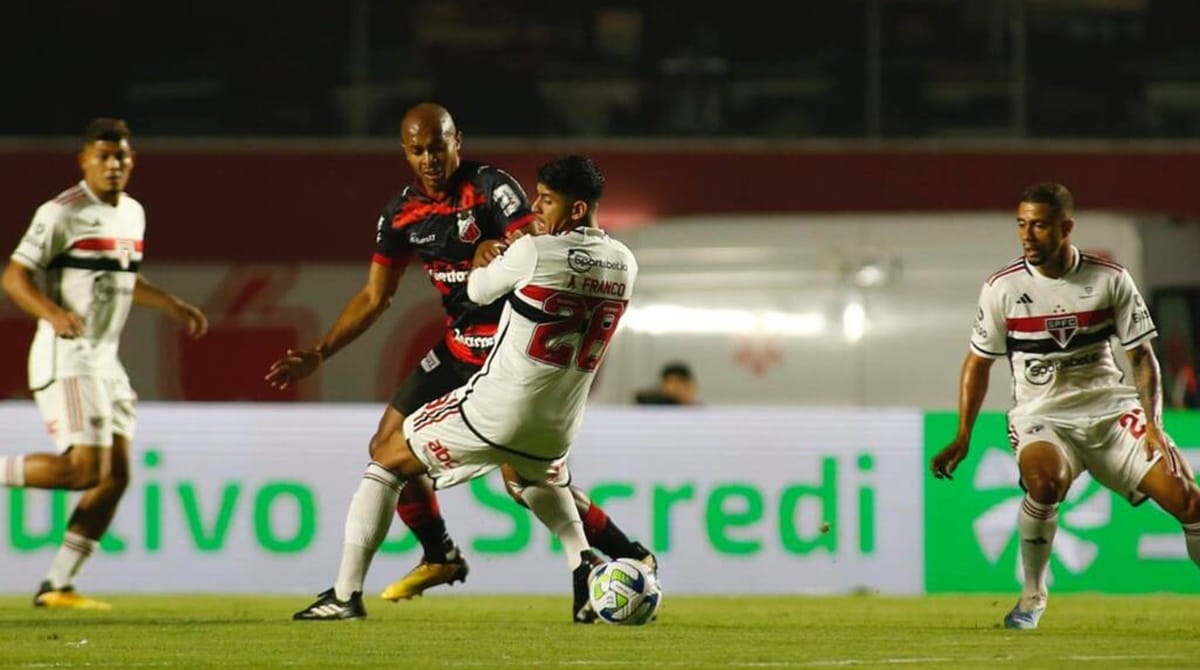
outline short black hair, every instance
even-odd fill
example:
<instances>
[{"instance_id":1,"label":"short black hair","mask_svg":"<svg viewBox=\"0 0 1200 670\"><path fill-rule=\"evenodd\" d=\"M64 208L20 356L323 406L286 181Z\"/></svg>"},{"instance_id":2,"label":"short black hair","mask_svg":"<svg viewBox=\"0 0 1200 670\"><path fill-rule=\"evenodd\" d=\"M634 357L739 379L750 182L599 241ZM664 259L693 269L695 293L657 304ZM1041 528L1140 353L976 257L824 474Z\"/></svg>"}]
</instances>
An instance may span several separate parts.
<instances>
[{"instance_id":1,"label":"short black hair","mask_svg":"<svg viewBox=\"0 0 1200 670\"><path fill-rule=\"evenodd\" d=\"M543 164L538 168L537 180L548 188L573 200L581 200L591 205L596 204L602 196L606 183L604 175L589 157L573 154L560 157Z\"/></svg>"},{"instance_id":2,"label":"short black hair","mask_svg":"<svg viewBox=\"0 0 1200 670\"><path fill-rule=\"evenodd\" d=\"M131 133L129 127L123 119L106 117L100 117L92 120L87 126L84 132L84 140L86 145L98 141L118 142L130 139Z\"/></svg>"},{"instance_id":3,"label":"short black hair","mask_svg":"<svg viewBox=\"0 0 1200 670\"><path fill-rule=\"evenodd\" d=\"M660 375L660 379L665 379L671 376L678 376L688 380L693 379L693 374L691 368L687 363L680 361L674 361L666 364L661 368Z\"/></svg>"},{"instance_id":4,"label":"short black hair","mask_svg":"<svg viewBox=\"0 0 1200 670\"><path fill-rule=\"evenodd\" d=\"M1070 191L1064 185L1053 182L1042 182L1030 186L1023 191L1021 198L1021 202L1051 205L1055 210L1065 218L1071 217L1074 209L1074 198Z\"/></svg>"}]
</instances>

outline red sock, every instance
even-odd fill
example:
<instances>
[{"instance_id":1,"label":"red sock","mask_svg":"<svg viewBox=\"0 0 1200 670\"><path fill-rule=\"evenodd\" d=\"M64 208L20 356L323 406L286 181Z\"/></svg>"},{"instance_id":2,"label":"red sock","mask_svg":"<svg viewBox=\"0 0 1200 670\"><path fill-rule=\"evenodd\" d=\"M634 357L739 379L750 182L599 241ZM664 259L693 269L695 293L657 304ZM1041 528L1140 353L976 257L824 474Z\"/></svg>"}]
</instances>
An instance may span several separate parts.
<instances>
[{"instance_id":1,"label":"red sock","mask_svg":"<svg viewBox=\"0 0 1200 670\"><path fill-rule=\"evenodd\" d=\"M593 503L590 503L588 508L582 517L585 533L590 538L599 536L609 524L609 518L605 512Z\"/></svg>"},{"instance_id":2,"label":"red sock","mask_svg":"<svg viewBox=\"0 0 1200 670\"><path fill-rule=\"evenodd\" d=\"M432 497L411 501L398 502L396 509L397 514L407 527L414 529L422 527L433 521L440 519L440 507L436 497Z\"/></svg>"}]
</instances>

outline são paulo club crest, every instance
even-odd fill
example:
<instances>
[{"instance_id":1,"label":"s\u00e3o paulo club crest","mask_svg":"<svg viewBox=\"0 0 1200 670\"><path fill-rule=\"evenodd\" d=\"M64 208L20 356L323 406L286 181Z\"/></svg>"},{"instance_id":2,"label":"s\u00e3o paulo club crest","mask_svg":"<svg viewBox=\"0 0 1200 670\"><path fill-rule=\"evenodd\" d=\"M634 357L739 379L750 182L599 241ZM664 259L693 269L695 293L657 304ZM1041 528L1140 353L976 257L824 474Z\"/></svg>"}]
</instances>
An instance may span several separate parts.
<instances>
[{"instance_id":1,"label":"s\u00e3o paulo club crest","mask_svg":"<svg viewBox=\"0 0 1200 670\"><path fill-rule=\"evenodd\" d=\"M1078 318L1074 315L1059 317L1047 317L1045 320L1045 329L1061 348L1066 348L1068 344L1078 329Z\"/></svg>"},{"instance_id":2,"label":"s\u00e3o paulo club crest","mask_svg":"<svg viewBox=\"0 0 1200 670\"><path fill-rule=\"evenodd\" d=\"M465 243L472 244L479 240L481 233L474 216L471 210L467 210L459 212L457 222L459 239Z\"/></svg>"}]
</instances>

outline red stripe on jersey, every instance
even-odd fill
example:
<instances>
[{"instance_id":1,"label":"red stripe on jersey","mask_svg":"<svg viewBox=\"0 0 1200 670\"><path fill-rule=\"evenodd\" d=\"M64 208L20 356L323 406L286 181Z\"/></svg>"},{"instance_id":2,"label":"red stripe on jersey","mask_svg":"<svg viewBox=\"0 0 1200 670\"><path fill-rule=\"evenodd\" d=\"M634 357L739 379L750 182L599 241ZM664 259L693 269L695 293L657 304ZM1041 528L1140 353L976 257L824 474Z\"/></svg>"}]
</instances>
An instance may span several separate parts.
<instances>
[{"instance_id":1,"label":"red stripe on jersey","mask_svg":"<svg viewBox=\"0 0 1200 670\"><path fill-rule=\"evenodd\" d=\"M1082 261L1123 272L1124 268L1122 266L1114 262L1098 257L1086 254L1081 254Z\"/></svg>"},{"instance_id":2,"label":"red stripe on jersey","mask_svg":"<svg viewBox=\"0 0 1200 670\"><path fill-rule=\"evenodd\" d=\"M61 193L54 198L54 202L61 204L66 204L82 198L85 194L83 190L80 186L75 186Z\"/></svg>"},{"instance_id":3,"label":"red stripe on jersey","mask_svg":"<svg viewBox=\"0 0 1200 670\"><path fill-rule=\"evenodd\" d=\"M509 224L505 230L506 234L510 234L514 231L532 222L535 218L534 214L528 213Z\"/></svg>"},{"instance_id":4,"label":"red stripe on jersey","mask_svg":"<svg viewBox=\"0 0 1200 670\"><path fill-rule=\"evenodd\" d=\"M1078 322L1076 326L1082 328L1097 325L1113 318L1114 312L1112 307L1098 310L1074 313L1054 314L1030 317L1006 318L1006 327L1009 332L1046 332L1046 319L1065 318L1075 316Z\"/></svg>"},{"instance_id":5,"label":"red stripe on jersey","mask_svg":"<svg viewBox=\"0 0 1200 670\"><path fill-rule=\"evenodd\" d=\"M372 263L390 267L394 265L403 266L409 262L410 257L410 253L403 253L398 256L391 257L378 253L374 253L372 257Z\"/></svg>"},{"instance_id":6,"label":"red stripe on jersey","mask_svg":"<svg viewBox=\"0 0 1200 670\"><path fill-rule=\"evenodd\" d=\"M988 286L992 284L1001 277L1021 271L1025 269L1023 260L1022 262L1000 271L991 276L987 281Z\"/></svg>"},{"instance_id":7,"label":"red stripe on jersey","mask_svg":"<svg viewBox=\"0 0 1200 670\"><path fill-rule=\"evenodd\" d=\"M434 215L448 215L469 209L475 206L486 202L486 196L477 192L471 184L467 183L462 185L461 194L457 203L450 200L430 201L410 200L404 203L400 210L392 219L392 228L397 229L423 221Z\"/></svg>"},{"instance_id":8,"label":"red stripe on jersey","mask_svg":"<svg viewBox=\"0 0 1200 670\"><path fill-rule=\"evenodd\" d=\"M527 285L518 290L521 294L539 302L543 301L560 290L534 285Z\"/></svg>"},{"instance_id":9,"label":"red stripe on jersey","mask_svg":"<svg viewBox=\"0 0 1200 670\"><path fill-rule=\"evenodd\" d=\"M77 240L73 243L71 248L75 249L93 251L108 251L117 249L120 242L132 242L134 251L140 252L144 250L144 242L141 240L133 240L113 238L85 238Z\"/></svg>"}]
</instances>

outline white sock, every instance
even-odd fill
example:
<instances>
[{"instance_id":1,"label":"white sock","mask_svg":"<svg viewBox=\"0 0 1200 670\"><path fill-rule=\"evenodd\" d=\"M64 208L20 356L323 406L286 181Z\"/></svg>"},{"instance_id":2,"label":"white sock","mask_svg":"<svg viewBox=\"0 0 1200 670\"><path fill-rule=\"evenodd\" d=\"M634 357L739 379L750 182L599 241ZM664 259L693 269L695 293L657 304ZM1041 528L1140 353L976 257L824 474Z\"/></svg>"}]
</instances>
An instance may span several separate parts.
<instances>
[{"instance_id":1,"label":"white sock","mask_svg":"<svg viewBox=\"0 0 1200 670\"><path fill-rule=\"evenodd\" d=\"M574 498L569 487L561 487L542 482L526 486L522 492L522 497L542 523L558 537L567 556L569 567L573 570L581 564L580 553L589 547Z\"/></svg>"},{"instance_id":2,"label":"white sock","mask_svg":"<svg viewBox=\"0 0 1200 670\"><path fill-rule=\"evenodd\" d=\"M24 461L25 455L10 456L0 457L0 485L19 488L25 486Z\"/></svg>"},{"instance_id":3,"label":"white sock","mask_svg":"<svg viewBox=\"0 0 1200 670\"><path fill-rule=\"evenodd\" d=\"M1047 505L1037 502L1026 496L1023 501L1018 517L1018 526L1021 556L1024 574L1023 599L1045 599L1047 595L1047 577L1054 537L1058 526L1056 504Z\"/></svg>"},{"instance_id":4,"label":"white sock","mask_svg":"<svg viewBox=\"0 0 1200 670\"><path fill-rule=\"evenodd\" d=\"M1195 564L1200 565L1200 522L1182 525L1188 554Z\"/></svg>"},{"instance_id":5,"label":"white sock","mask_svg":"<svg viewBox=\"0 0 1200 670\"><path fill-rule=\"evenodd\" d=\"M388 533L403 482L381 465L372 461L364 473L359 486L351 501L345 525L343 554L334 588L336 597L340 600L348 600L354 592L362 592L364 579L373 557Z\"/></svg>"},{"instance_id":6,"label":"white sock","mask_svg":"<svg viewBox=\"0 0 1200 670\"><path fill-rule=\"evenodd\" d=\"M75 576L86 561L94 552L99 541L90 539L76 533L68 531L65 536L63 542L53 560L45 579L49 581L53 589L61 589L72 584Z\"/></svg>"}]
</instances>

